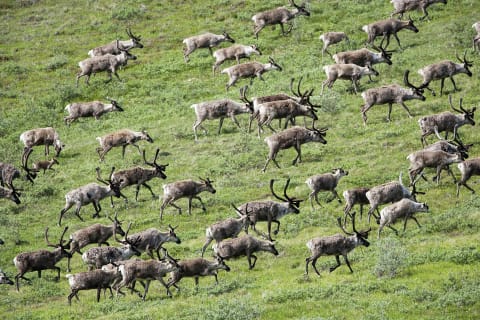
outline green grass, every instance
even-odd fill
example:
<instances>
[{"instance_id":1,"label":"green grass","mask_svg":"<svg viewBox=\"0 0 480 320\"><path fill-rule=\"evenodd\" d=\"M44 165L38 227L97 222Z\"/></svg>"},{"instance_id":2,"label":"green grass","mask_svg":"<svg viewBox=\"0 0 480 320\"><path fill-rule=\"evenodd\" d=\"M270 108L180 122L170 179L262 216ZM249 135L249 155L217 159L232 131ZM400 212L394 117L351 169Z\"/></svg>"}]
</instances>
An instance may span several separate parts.
<instances>
[{"instance_id":1,"label":"green grass","mask_svg":"<svg viewBox=\"0 0 480 320\"><path fill-rule=\"evenodd\" d=\"M349 82L337 81L332 89L318 95L325 77L322 67L334 62L327 56L322 63L319 36L324 31L346 31L352 41L330 48L331 52L360 48L366 38L360 26L389 16L392 9L390 1L308 1L311 17L297 19L292 34L283 38L278 27L262 29L258 42L253 39L251 17L257 12L287 3L247 1L47 1L0 1L2 35L0 43L0 160L19 166L23 148L18 137L24 130L54 125L66 145L55 171L39 175L34 185L21 179L14 182L23 190L19 207L4 199L0 203L0 237L6 242L0 249L0 267L12 278L16 273L12 260L18 253L46 248L43 237L45 228L49 226L52 242L63 230L56 225L66 192L95 180L95 169L99 164L105 174L112 165L119 169L143 164L135 148L128 148L124 160L118 148L107 153L105 163L98 162L96 137L123 128L148 131L155 143L140 143L150 158L158 147L163 151L158 162L168 164L166 181L150 181L156 194L161 195L163 183L189 178L210 177L218 193L201 195L207 206L206 214L195 201L192 215L177 215L174 208L166 208L163 221L159 221L159 199L152 200L148 191L141 188L138 202L134 202L134 187L123 191L131 200L127 207L119 199L114 210L105 199L101 219L92 220L93 207L82 208L83 223L69 211L62 220L70 232L97 222L106 223L116 211L122 221L133 223L132 232L154 227L165 230L168 224L177 225L182 245L166 244L170 254L180 259L199 256L206 226L236 214L229 205L270 198L269 179L276 178L279 190L287 177L291 177L289 195L306 199L309 191L304 182L307 177L341 166L351 173L340 181L338 192L357 186L371 186L397 179L400 171L407 182L407 154L421 148L417 118L449 109L447 95L451 92L456 103L462 97L467 108L478 105L478 53L471 54L472 25L480 8L478 1L466 0L431 6L429 21L415 22L420 32L401 31L399 35L405 50L400 52L394 39L388 49L394 49L392 66L377 65L380 75L371 83L362 78L361 90L392 83L402 84L403 70L410 69L410 81L418 85L422 80L416 71L426 65L466 52L474 63L472 78L462 75L454 77L461 91L454 93L449 79L445 85L446 95L406 102L414 116L411 120L400 106L394 106L391 123L386 123L386 106L374 106L369 112L368 126L363 126L359 109L363 102L360 96L347 93ZM377 226L372 223L371 247L358 248L349 254L354 274L344 265L331 274L327 270L336 262L332 256L318 259L319 276L304 277L305 259L309 254L305 244L312 237L339 233L335 217L342 215L343 204L333 201L313 210L306 200L300 214L283 217L276 243L280 256L260 253L256 268L249 271L246 258L229 261L232 272L220 272L218 287L212 278L202 279L196 292L193 279L182 279L180 292L169 300L159 282L153 282L145 303L133 295L95 302L95 291L81 291L80 302L66 303L70 288L65 278L66 260L57 264L62 270L60 281L54 282L54 271L44 271L40 280L35 273L27 273L32 283L21 281L19 293L12 287L0 286L0 316L4 319L124 318L235 319L475 319L480 317L479 236L479 198L463 188L458 199L451 178L445 175L439 185L421 180L417 188L427 193L418 200L427 202L432 211L417 215L422 228L409 221L406 232L396 235L386 227L380 240L376 239ZM207 50L196 50L187 65L182 58L182 38L209 31L219 33L225 30L240 44L257 44L265 55L253 59L264 62L272 55L285 71L265 73L265 82L255 80L249 92L256 96L288 91L290 78L303 76L304 89L315 88L313 102L320 105L318 126L328 126L327 145L307 144L302 149L303 163L293 167L294 150L281 151L278 157L281 170L270 164L266 173L260 173L267 155L267 145L253 132L249 134L226 120L222 134L217 136L218 121L205 122L209 135L199 134L199 142L194 142L192 128L195 116L190 104L227 97L238 100L238 88L249 82L242 80L226 94L226 75L211 75L213 61ZM145 48L132 51L139 57L118 73L123 80L104 83L106 75L97 73L86 87L82 78L78 88L74 87L78 64L92 48L126 36L125 27L142 36ZM126 112L107 114L98 121L89 118L64 126L64 107L70 102L100 99L115 98ZM460 129L464 142L475 144L470 157L477 157L480 134L476 126ZM72 260L73 273L86 270L78 254ZM36 148L30 160L44 159L42 148ZM248 124L247 116L238 116L243 128ZM473 178L470 184L478 190L478 179ZM364 217L357 228L368 227ZM322 203L331 195L319 194ZM186 210L186 199L177 203ZM439 81L431 85L438 93Z\"/></svg>"}]
</instances>

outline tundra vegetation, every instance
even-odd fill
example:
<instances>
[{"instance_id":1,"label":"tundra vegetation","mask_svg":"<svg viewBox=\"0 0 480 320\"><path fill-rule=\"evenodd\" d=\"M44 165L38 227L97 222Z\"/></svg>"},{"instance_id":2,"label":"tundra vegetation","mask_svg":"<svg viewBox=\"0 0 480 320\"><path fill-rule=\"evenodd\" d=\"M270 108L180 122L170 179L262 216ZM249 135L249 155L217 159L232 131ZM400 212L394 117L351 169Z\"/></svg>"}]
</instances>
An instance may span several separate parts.
<instances>
[{"instance_id":1,"label":"tundra vegetation","mask_svg":"<svg viewBox=\"0 0 480 320\"><path fill-rule=\"evenodd\" d=\"M0 161L14 165L22 173L13 183L21 194L21 204L0 198L0 237L5 242L0 248L0 267L12 281L18 272L11 260L22 252L49 250L43 238L46 226L51 243L57 243L65 225L69 227L67 235L96 223L110 225L107 215L133 225L130 234L153 227L165 232L171 224L183 242L165 244L170 255L181 261L200 257L207 227L237 215L230 207L255 200L270 200L269 180L276 179L278 195L289 176L291 180L287 195L305 200L310 192L304 181L310 176L341 166L350 172L337 186L337 193L360 187L373 187L396 179L402 170L404 183L408 184L406 155L421 149L419 118L450 110L448 94L457 109L462 96L466 110L478 106L480 91L479 54L472 54L473 23L479 20L476 0L459 0L429 7L430 21L418 21L422 13L409 12L420 32L400 31L402 52L393 38L388 50L394 50L391 67L385 63L374 65L380 74L371 84L364 78L358 95L345 94L350 81L340 81L319 96L325 76L322 66L335 63L327 54L321 63L322 42L317 37L328 29L347 32L351 44L328 47L329 51L361 49L367 37L360 27L389 17L394 8L389 1L305 1L311 16L294 18L291 34L282 37L279 26L273 32L270 26L261 31L257 42L253 36L252 15L280 6L291 8L286 0L272 2L211 0L207 1L22 1L1 1L0 89ZM302 203L299 214L284 215L279 235L274 236L278 257L266 252L255 253L259 260L251 271L245 257L227 260L230 272L219 271L218 286L212 277L201 279L197 290L193 278L185 277L179 282L180 292L170 286L174 298L167 298L165 288L157 281L152 281L145 303L124 287L125 296L96 300L96 289L80 291L69 308L67 297L71 291L66 275L67 258L59 260L60 280L54 270L44 270L39 280L35 271L25 274L31 283L20 279L20 291L9 285L0 285L0 313L2 319L90 319L151 318L161 314L161 319L407 319L480 319L479 239L480 222L479 176L473 174L466 183L478 193L473 194L461 184L458 199L452 179L445 174L439 185L419 179L417 189L427 194L417 196L417 201L428 203L430 212L415 215L422 228L410 220L404 234L401 220L393 225L399 232L398 236L386 226L377 241L378 225L372 220L368 248L361 246L348 253L353 274L344 263L331 274L328 269L335 265L335 257L320 257L316 264L320 277L309 267L310 278L304 279L305 260L310 254L305 242L315 237L343 233L335 223L346 205L333 201L313 210L307 200ZM302 164L290 165L297 152L292 148L279 151L277 159L281 169L272 164L261 174L268 150L266 144L254 132L248 133L228 123L220 135L211 134L194 144L192 104L226 98L238 101L238 89L225 90L226 75L211 76L215 60L206 49L194 51L188 64L184 63L181 39L208 31L220 32L226 29L238 43L258 45L264 55L250 59L264 62L272 55L285 70L269 74L249 88L249 97L289 93L290 79L303 77L302 90L315 89L310 101L319 107L316 128L328 127L327 144L309 143L302 145ZM181 215L168 206L161 222L159 218L160 200L152 200L148 190L141 191L135 203L135 186L121 190L131 200L126 207L120 200L113 210L104 198L99 219L92 219L93 206L82 207L83 223L69 209L61 227L56 226L58 215L65 203L64 195L73 189L95 181L95 167L100 166L105 179L113 166L119 171L137 166L147 167L137 149L129 146L123 159L119 147L108 153L104 162L98 162L96 137L124 128L148 131L155 143L139 142L151 162L158 147L161 151L157 163L168 164L167 179L153 179L148 183L156 195L163 195L162 185L180 180L210 177L218 193L201 193L207 212L202 212L200 203L194 200L191 215L187 214L187 197L176 202L185 212ZM388 105L376 106L368 111L368 125L364 128L361 115L362 91L395 83L403 87L403 71L410 70L409 81L418 87L423 80L416 70L436 62L463 56L466 49L468 61L473 60L472 78L462 74L454 76L459 90L455 92L448 78L442 96L426 93L426 101L408 100L413 119L397 106L390 123L384 121ZM118 73L123 81L103 82L107 74L97 74L87 86L74 87L78 61L85 59L89 50L117 39L126 40L125 28L130 26L135 35L141 35L144 48L130 51L138 57ZM55 127L65 147L57 158L61 164L38 176L33 185L25 179L20 160L24 146L18 139L21 133L31 128ZM102 100L108 96L120 100L126 111L102 116L100 120L83 119L67 127L63 121L65 106L71 102ZM478 125L458 129L464 144L474 143L467 160L480 157ZM54 147L46 157L43 146L35 146L30 163L55 156ZM88 271L78 253L71 260L71 274ZM366 212L360 220L359 205L355 205L357 231L369 229ZM218 128L217 120L202 123L213 134ZM396 270L392 278L377 269ZM267 223L257 223L257 229L266 233ZM439 91L441 81L432 81L431 88ZM234 60L222 63L221 69L237 64ZM245 129L248 119L238 116L241 127ZM457 163L450 168L460 180ZM214 262L209 247L204 258ZM344 229L353 231L349 218ZM436 140L433 134L427 138L429 145ZM98 244L83 247L82 253ZM241 80L237 89L249 81ZM111 237L110 245L119 246ZM301 116L296 124L303 126Z\"/></svg>"}]
</instances>

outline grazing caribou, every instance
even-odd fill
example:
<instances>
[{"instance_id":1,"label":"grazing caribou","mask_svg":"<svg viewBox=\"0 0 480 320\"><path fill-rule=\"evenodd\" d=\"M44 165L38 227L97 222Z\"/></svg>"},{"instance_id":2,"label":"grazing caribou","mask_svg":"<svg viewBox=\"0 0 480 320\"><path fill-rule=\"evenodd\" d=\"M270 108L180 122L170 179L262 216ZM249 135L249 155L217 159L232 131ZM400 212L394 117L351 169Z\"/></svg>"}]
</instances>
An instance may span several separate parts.
<instances>
[{"instance_id":1,"label":"grazing caribou","mask_svg":"<svg viewBox=\"0 0 480 320\"><path fill-rule=\"evenodd\" d=\"M38 146L45 145L45 155L48 156L49 154L49 146L52 145L54 146L56 152L55 157L58 157L64 145L60 140L59 135L55 129L51 127L42 128L33 129L23 132L20 136L20 140L25 144L24 153L22 159L33 146Z\"/></svg>"}]
</instances>

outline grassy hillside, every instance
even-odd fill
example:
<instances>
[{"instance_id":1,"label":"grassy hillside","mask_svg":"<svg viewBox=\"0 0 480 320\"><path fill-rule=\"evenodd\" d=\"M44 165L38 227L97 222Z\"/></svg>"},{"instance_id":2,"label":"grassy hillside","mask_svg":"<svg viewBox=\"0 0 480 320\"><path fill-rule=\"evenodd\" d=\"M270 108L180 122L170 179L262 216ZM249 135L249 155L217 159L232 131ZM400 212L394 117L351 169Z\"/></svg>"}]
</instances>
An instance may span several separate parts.
<instances>
[{"instance_id":1,"label":"grassy hillside","mask_svg":"<svg viewBox=\"0 0 480 320\"><path fill-rule=\"evenodd\" d=\"M340 80L320 97L321 83L326 79L322 67L333 62L327 55L322 62L319 35L327 31L345 31L351 40L329 49L333 52L361 48L366 38L361 26L390 16L393 6L387 1L307 1L311 16L295 19L292 33L285 37L269 26L261 31L258 42L253 38L251 17L257 12L287 3L258 1L46 1L0 1L0 100L0 160L19 166L23 147L18 136L27 129L54 126L66 146L54 171L40 174L33 185L23 179L14 182L22 191L20 206L6 200L0 200L0 237L6 242L0 249L0 266L12 279L17 272L11 260L19 253L46 248L43 231L49 226L51 240L57 239L63 229L56 225L66 192L95 180L95 167L100 166L105 176L112 166L121 169L144 163L134 147L128 147L124 160L118 147L110 151L102 164L98 160L96 138L119 129L147 130L155 143L138 143L152 157L157 147L161 149L160 163L169 164L165 181L155 179L150 184L157 195L162 196L162 184L189 178L210 177L218 193L201 195L208 209L205 214L195 200L192 215L178 215L173 207L167 208L162 222L158 215L162 197L153 199L143 187L136 203L134 187L123 190L130 200L127 206L119 199L114 209L104 199L101 219L92 220L93 206L81 208L82 222L69 210L62 221L72 232L96 222L107 223L116 211L125 225L132 221L132 233L154 226L164 231L169 224L176 226L182 245L166 244L170 254L180 259L199 257L206 226L236 214L229 205L270 198L269 179L276 179L279 190L290 176L289 196L308 199L307 177L341 167L350 172L339 183L338 192L357 186L373 186L397 179L401 171L407 184L408 154L422 147L417 120L422 116L448 110L448 93L456 103L463 97L465 107L479 106L479 53L471 53L472 23L478 20L479 1L465 0L430 7L430 20L418 21L419 13L411 13L420 32L400 31L402 51L392 38L393 66L377 65L380 75L371 82L361 79L361 90L393 83L403 84L403 71L410 69L410 82L419 85L422 80L417 69L467 51L467 58L474 61L472 78L462 74L455 77L459 92L453 92L451 81L445 80L445 94L406 102L415 117L410 118L400 106L394 105L391 123L386 122L387 106L373 106L365 128L358 108L364 103L360 95L349 94L350 83ZM26 274L33 282L20 281L20 293L10 286L0 286L0 316L4 319L117 318L240 319L352 319L474 319L480 317L479 239L480 199L463 188L458 199L452 179L445 173L439 185L421 180L417 188L426 193L417 200L428 203L431 212L418 214L421 229L410 221L405 232L397 236L386 227L380 240L376 239L377 225L372 221L371 246L354 249L349 255L354 274L344 265L331 274L327 270L336 263L333 257L321 257L316 265L323 275L304 277L305 259L310 255L305 244L311 238L340 232L335 219L343 214L343 205L335 201L324 203L330 194L319 194L323 206L313 209L306 199L299 214L284 217L275 244L280 256L259 253L256 267L249 271L246 258L227 261L233 271L219 273L219 285L210 277L201 280L197 291L193 279L183 279L171 300L158 282L153 282L145 303L133 294L95 302L95 291L82 291L69 308L67 300L66 260L57 264L63 270L57 283L54 271L44 271L40 280L34 272ZM194 103L227 97L238 100L238 88L249 81L243 80L225 93L226 75L212 76L213 59L205 49L194 52L188 65L182 58L182 39L205 32L221 33L224 29L240 44L258 44L264 55L252 58L265 63L270 55L285 69L264 74L265 81L254 80L249 94L257 96L289 91L290 78L303 76L303 89L315 88L313 102L320 105L318 127L328 126L327 145L307 144L302 147L303 163L293 167L294 149L279 152L280 170L271 163L266 173L261 172L267 153L266 143L255 134L239 129L226 119L222 134L217 136L218 121L207 121L208 135L200 134L198 143L193 140ZM122 80L104 83L106 74L93 75L87 87L82 77L78 88L74 85L79 61L86 59L88 50L118 38L126 40L125 27L142 36L144 48L131 50L139 58L118 72ZM100 100L115 98L126 112L105 114L98 122L88 117L65 127L65 106L70 102ZM474 144L470 157L478 157L480 136L477 126L460 129L463 141ZM74 273L86 270L79 255L73 255L72 268ZM36 147L30 161L44 159L42 147ZM358 229L369 227L365 218L358 222ZM248 122L246 115L238 117L244 129ZM478 179L473 177L470 184L478 191ZM186 213L187 200L177 201ZM439 92L439 81L430 85ZM258 228L266 231L266 223L259 223Z\"/></svg>"}]
</instances>

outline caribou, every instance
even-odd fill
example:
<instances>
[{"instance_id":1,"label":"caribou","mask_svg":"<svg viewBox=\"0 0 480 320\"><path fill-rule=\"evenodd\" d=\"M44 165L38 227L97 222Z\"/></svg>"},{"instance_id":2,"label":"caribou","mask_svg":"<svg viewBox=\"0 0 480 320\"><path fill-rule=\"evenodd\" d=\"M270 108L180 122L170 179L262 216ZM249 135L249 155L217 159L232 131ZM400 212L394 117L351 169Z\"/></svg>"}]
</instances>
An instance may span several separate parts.
<instances>
[{"instance_id":1,"label":"caribou","mask_svg":"<svg viewBox=\"0 0 480 320\"><path fill-rule=\"evenodd\" d=\"M348 237L341 234L337 234L332 236L317 237L310 240L305 244L310 251L312 255L306 259L306 265L305 274L308 275L308 265L311 264L318 276L320 276L320 274L316 267L317 259L321 256L335 256L337 264L329 269L331 273L341 265L339 257L342 255L352 274L353 272L347 256L350 251L359 246L363 246L367 247L371 244L367 241L368 237L368 233L371 231L371 227L367 230L357 231L355 228L355 223L354 221L355 213L352 213L352 223L353 233L346 231L341 222L340 216L337 220L339 226Z\"/></svg>"},{"instance_id":2,"label":"caribou","mask_svg":"<svg viewBox=\"0 0 480 320\"><path fill-rule=\"evenodd\" d=\"M118 103L116 100L111 99L107 98L111 102L108 104L100 101L82 102L73 103L66 105L65 109L69 114L68 116L64 117L64 121L68 126L77 119L81 117L94 117L97 121L104 114L110 112L118 111L119 112L123 112L124 110Z\"/></svg>"},{"instance_id":3,"label":"caribou","mask_svg":"<svg viewBox=\"0 0 480 320\"><path fill-rule=\"evenodd\" d=\"M460 141L458 134L459 127L468 124L473 126L475 125L474 116L476 110L476 106L471 109L466 109L462 107L463 98L460 98L460 102L459 109L455 108L452 103L451 95L449 95L449 103L452 110L460 114L457 115L447 111L441 113L423 117L418 120L419 125L422 133L421 140L423 146L427 145L426 137L434 133L440 138L439 132L445 132L445 139L447 139L449 132L452 132L455 140Z\"/></svg>"},{"instance_id":4,"label":"caribou","mask_svg":"<svg viewBox=\"0 0 480 320\"><path fill-rule=\"evenodd\" d=\"M188 197L188 212L191 216L192 201L194 198L200 201L202 209L205 213L206 208L202 200L198 195L199 193L207 191L215 195L216 191L212 184L213 182L208 177L205 179L200 178L200 182L195 181L191 180L186 180L178 181L164 185L163 188L164 192L163 199L160 212L160 219L163 220L163 212L167 205L172 206L178 210L179 214L182 214L182 209L175 204L174 202L180 198Z\"/></svg>"},{"instance_id":5,"label":"caribou","mask_svg":"<svg viewBox=\"0 0 480 320\"><path fill-rule=\"evenodd\" d=\"M264 28L269 25L274 25L279 24L283 35L290 33L293 27L293 23L289 22L298 16L310 16L310 12L305 9L305 4L300 5L296 5L293 0L289 0L290 5L291 5L295 8L291 10L284 7L280 7L258 13L251 18L254 23L254 35L258 40L258 33ZM284 24L289 24L289 29L285 32L284 28Z\"/></svg>"},{"instance_id":6,"label":"caribou","mask_svg":"<svg viewBox=\"0 0 480 320\"><path fill-rule=\"evenodd\" d=\"M396 84L388 85L377 88L372 88L365 91L361 94L365 104L361 107L361 111L364 124L366 126L367 118L366 112L375 105L388 104L388 110L387 121L391 121L392 104L395 103L399 104L408 112L409 117L413 117L410 111L404 102L406 101L415 99L425 101L424 90L411 84L408 79L409 70L406 70L404 74L404 83L408 88L402 87Z\"/></svg>"},{"instance_id":7,"label":"caribou","mask_svg":"<svg viewBox=\"0 0 480 320\"><path fill-rule=\"evenodd\" d=\"M52 269L57 271L57 281L60 277L60 268L55 265L63 258L72 256L67 250L71 242L64 244L63 238L69 227L65 227L60 237L58 244L52 244L48 239L48 226L45 231L45 240L48 246L56 248L52 251L44 250L40 250L29 252L20 253L12 260L19 273L15 276L16 290L19 291L19 278L29 281L31 281L24 276L24 273L36 271L38 272L38 277L41 278L41 271L43 270Z\"/></svg>"},{"instance_id":8,"label":"caribou","mask_svg":"<svg viewBox=\"0 0 480 320\"><path fill-rule=\"evenodd\" d=\"M418 33L419 31L410 17L408 21L399 20L390 18L392 19L383 20L372 23L368 25L363 25L362 30L368 34L367 44L374 46L374 41L378 36L382 36L386 38L385 50L388 46L390 41L390 36L393 35L397 42L400 49L403 49L400 43L397 33L404 29L412 31Z\"/></svg>"},{"instance_id":9,"label":"caribou","mask_svg":"<svg viewBox=\"0 0 480 320\"><path fill-rule=\"evenodd\" d=\"M146 252L150 257L150 258L154 259L153 252L155 250L157 254L158 259L161 260L159 250L163 249L162 245L168 242L172 242L177 244L181 244L181 239L176 235L175 230L178 226L172 227L169 223L168 227L168 231L163 232L155 228L150 228L131 235L129 236L129 240L136 243L136 249L140 252Z\"/></svg>"},{"instance_id":10,"label":"caribou","mask_svg":"<svg viewBox=\"0 0 480 320\"><path fill-rule=\"evenodd\" d=\"M476 193L474 189L467 185L467 181L473 176L476 175L480 175L480 158L476 158L472 159L463 161L458 164L458 169L459 169L461 173L461 177L457 184L456 196L458 197L459 195L460 187L463 186L470 190L473 193L471 194Z\"/></svg>"},{"instance_id":11,"label":"caribou","mask_svg":"<svg viewBox=\"0 0 480 320\"><path fill-rule=\"evenodd\" d=\"M410 180L412 185L416 183L415 179L418 175L423 177L423 170L426 168L436 168L436 183L438 186L440 179L440 173L442 169L446 168L448 172L453 178L456 184L456 179L449 167L450 164L455 163L461 162L463 160L460 153L456 153L452 154L441 150L437 151L421 150L416 152L415 152L408 155L407 158L410 162L409 172Z\"/></svg>"},{"instance_id":12,"label":"caribou","mask_svg":"<svg viewBox=\"0 0 480 320\"><path fill-rule=\"evenodd\" d=\"M100 176L100 168L96 168L98 182L99 181L107 186L103 186L96 183L91 183L80 187L69 192L65 196L66 205L65 206L60 213L58 224L60 226L64 215L72 206L76 205L75 214L81 221L85 220L79 215L81 207L92 203L95 210L94 218L99 216L101 210L100 201L105 198L113 195L120 198L120 191L118 183L114 183L111 179L114 170L113 166L108 180L103 180Z\"/></svg>"},{"instance_id":13,"label":"caribou","mask_svg":"<svg viewBox=\"0 0 480 320\"><path fill-rule=\"evenodd\" d=\"M109 78L105 81L109 83L112 79L112 73L116 76L119 81L121 81L119 76L117 72L119 69L127 64L128 60L135 60L138 58L127 50L119 49L121 53L116 55L112 54L107 54L100 56L96 56L80 61L78 64L81 70L76 76L76 84L77 88L80 77L86 76L85 84L89 85L89 80L91 75L96 73L103 72L107 72ZM117 41L117 48L118 46L118 39Z\"/></svg>"},{"instance_id":14,"label":"caribou","mask_svg":"<svg viewBox=\"0 0 480 320\"><path fill-rule=\"evenodd\" d=\"M348 175L348 171L341 168L334 168L331 173L327 173L315 175L308 178L305 182L311 190L309 196L312 208L314 208L313 203L313 197L319 206L321 205L318 199L318 193L321 191L328 191L332 192L333 198L326 201L329 202L336 198L341 204L341 200L336 190L338 183L342 177Z\"/></svg>"},{"instance_id":15,"label":"caribou","mask_svg":"<svg viewBox=\"0 0 480 320\"><path fill-rule=\"evenodd\" d=\"M139 132L127 129L124 129L108 134L102 137L97 137L96 139L100 145L96 150L100 158L100 161L103 161L106 154L108 152L114 147L122 147L122 160L125 154L125 150L128 145L131 145L137 148L138 152L141 153L139 146L136 143L139 141L144 140L150 143L153 143L153 139L149 135L147 131L143 130Z\"/></svg>"},{"instance_id":16,"label":"caribou","mask_svg":"<svg viewBox=\"0 0 480 320\"><path fill-rule=\"evenodd\" d=\"M264 81L262 74L268 71L275 70L283 71L281 66L275 62L273 58L269 56L269 62L265 64L258 62L249 62L236 65L230 67L222 70L221 73L229 75L229 81L226 86L226 91L237 82L239 78L251 78L251 83L256 76L261 80Z\"/></svg>"},{"instance_id":17,"label":"caribou","mask_svg":"<svg viewBox=\"0 0 480 320\"><path fill-rule=\"evenodd\" d=\"M294 197L289 197L286 192L290 182L288 178L283 191L284 197L282 198L276 194L273 187L275 179L271 179L270 182L270 190L273 196L282 202L268 200L247 202L239 207L239 212L244 216L248 216L249 222L255 232L256 230L256 223L260 221L267 221L268 236L267 234L268 240L272 240L271 235L271 226L273 222L277 224L276 230L272 231L275 235L279 233L280 223L279 219L286 215L291 213L298 214L300 213L300 204L303 200L298 199Z\"/></svg>"},{"instance_id":18,"label":"caribou","mask_svg":"<svg viewBox=\"0 0 480 320\"><path fill-rule=\"evenodd\" d=\"M325 139L327 128L318 129L314 127L310 129L297 126L293 127L267 137L264 140L267 144L269 148L269 152L268 157L262 171L265 172L270 161L272 160L279 169L280 167L276 160L276 156L281 149L295 148L297 155L291 164L295 165L301 161L301 145L310 142L318 142L324 144L328 143Z\"/></svg>"},{"instance_id":19,"label":"caribou","mask_svg":"<svg viewBox=\"0 0 480 320\"><path fill-rule=\"evenodd\" d=\"M23 159L31 147L45 145L45 155L48 156L49 154L49 146L52 145L54 146L56 152L55 157L58 157L61 151L64 147L64 144L60 140L59 134L54 128L50 127L40 128L33 129L23 132L20 136L20 141L22 141L25 147L24 152L22 157Z\"/></svg>"},{"instance_id":20,"label":"caribou","mask_svg":"<svg viewBox=\"0 0 480 320\"><path fill-rule=\"evenodd\" d=\"M208 48L212 55L212 48L217 46L223 42L229 42L234 43L235 41L229 34L224 31L223 34L219 35L211 33L206 33L199 35L190 37L183 40L183 44L186 46L183 49L184 58L185 62L189 62L189 55L197 49L202 48Z\"/></svg>"},{"instance_id":21,"label":"caribou","mask_svg":"<svg viewBox=\"0 0 480 320\"><path fill-rule=\"evenodd\" d=\"M380 213L380 216L377 222L380 225L378 231L378 238L380 238L380 234L385 225L391 229L398 235L398 231L390 225L399 219L404 218L404 225L403 232L405 232L408 218L410 218L414 220L419 227L421 227L418 221L414 215L414 213L419 212L428 212L429 208L426 203L420 203L413 201L409 199L402 199L382 209Z\"/></svg>"},{"instance_id":22,"label":"caribou","mask_svg":"<svg viewBox=\"0 0 480 320\"><path fill-rule=\"evenodd\" d=\"M323 61L324 54L325 52L332 56L328 50L327 49L330 45L336 44L342 41L343 40L347 40L345 41L349 42L349 39L345 32L336 32L330 31L332 32L327 32L320 35L319 38L324 44L323 43L322 54L322 59Z\"/></svg>"},{"instance_id":23,"label":"caribou","mask_svg":"<svg viewBox=\"0 0 480 320\"><path fill-rule=\"evenodd\" d=\"M116 55L121 54L122 50L126 51L130 50L134 48L143 48L144 46L141 42L141 36L136 36L132 33L130 28L126 29L127 34L131 39L124 41L115 40L108 44L103 46L97 47L89 51L88 54L90 57L101 56L108 54Z\"/></svg>"},{"instance_id":24,"label":"caribou","mask_svg":"<svg viewBox=\"0 0 480 320\"><path fill-rule=\"evenodd\" d=\"M233 45L229 47L217 50L212 54L216 61L213 66L213 75L221 64L227 60L236 60L237 64L240 64L240 58L246 58L250 59L251 54L263 55L257 45L243 45L237 44L239 45Z\"/></svg>"},{"instance_id":25,"label":"caribou","mask_svg":"<svg viewBox=\"0 0 480 320\"><path fill-rule=\"evenodd\" d=\"M157 159L159 154L160 149L157 147L153 162L146 161L145 148L142 153L144 164L149 166L152 168L145 168L138 166L131 168L117 171L113 173L111 178L113 183L118 184L120 190L128 186L136 185L135 201L138 201L138 196L141 185L149 190L153 198L157 197L152 190L152 188L146 183L156 177L162 179L166 179L167 177L165 173L166 168L169 164L162 165L157 163ZM111 197L111 203L113 207L113 197ZM127 203L127 199L125 196L124 199ZM119 195L123 197L123 194Z\"/></svg>"},{"instance_id":26,"label":"caribou","mask_svg":"<svg viewBox=\"0 0 480 320\"><path fill-rule=\"evenodd\" d=\"M390 18L397 14L399 15L399 18L402 18L404 13L410 11L416 11L414 10L422 11L423 15L419 20L423 20L428 17L428 13L427 8L432 5L436 3L440 3L447 4L447 0L390 0L394 7L394 11L391 13Z\"/></svg>"},{"instance_id":27,"label":"caribou","mask_svg":"<svg viewBox=\"0 0 480 320\"><path fill-rule=\"evenodd\" d=\"M358 83L361 78L366 75L373 75L378 76L379 74L370 64L364 67L354 64L348 63L350 64L336 64L324 66L323 69L325 71L327 78L322 84L321 95L323 95L325 84L330 90L337 79L348 80L352 81L353 88L355 93L358 93Z\"/></svg>"},{"instance_id":28,"label":"caribou","mask_svg":"<svg viewBox=\"0 0 480 320\"><path fill-rule=\"evenodd\" d=\"M443 92L444 82L446 78L450 78L454 88L454 92L458 90L455 82L453 78L454 75L463 73L469 75L467 76L472 77L472 73L469 68L473 66L473 62L466 59L466 50L462 60L456 53L456 57L460 62L459 64L449 60L446 60L426 66L417 72L423 77L423 82L420 88L424 88L429 90L435 96L435 91L429 87L430 82L434 80L441 80L440 91L441 96Z\"/></svg>"}]
</instances>

